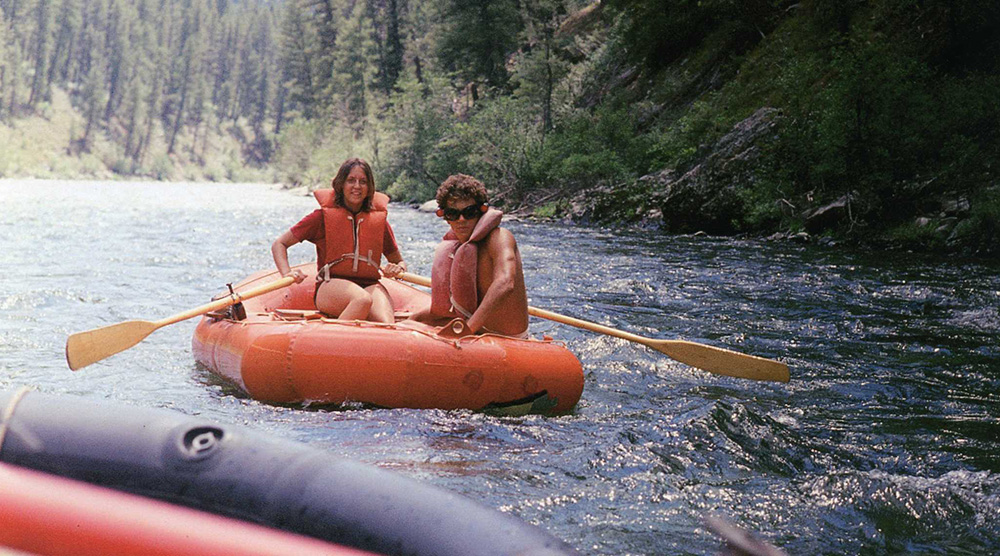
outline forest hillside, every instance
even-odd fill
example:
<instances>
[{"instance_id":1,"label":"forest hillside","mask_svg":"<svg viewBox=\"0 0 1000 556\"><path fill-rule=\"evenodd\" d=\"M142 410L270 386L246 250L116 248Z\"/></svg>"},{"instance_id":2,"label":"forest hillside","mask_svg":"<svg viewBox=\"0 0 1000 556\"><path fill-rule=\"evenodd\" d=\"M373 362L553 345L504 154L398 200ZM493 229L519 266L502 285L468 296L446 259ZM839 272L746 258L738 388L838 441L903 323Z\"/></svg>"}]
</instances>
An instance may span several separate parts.
<instances>
[{"instance_id":1,"label":"forest hillside","mask_svg":"<svg viewBox=\"0 0 1000 556\"><path fill-rule=\"evenodd\" d=\"M0 177L139 177L156 179L263 180L316 187L326 183L343 158L360 154L374 164L379 185L399 201L426 201L443 178L454 172L474 174L489 184L495 205L523 215L631 225L674 233L749 234L833 243L843 241L982 254L995 253L1000 242L1000 192L994 172L1000 153L1000 5L990 0L603 0L25 0L0 0Z\"/></svg>"}]
</instances>

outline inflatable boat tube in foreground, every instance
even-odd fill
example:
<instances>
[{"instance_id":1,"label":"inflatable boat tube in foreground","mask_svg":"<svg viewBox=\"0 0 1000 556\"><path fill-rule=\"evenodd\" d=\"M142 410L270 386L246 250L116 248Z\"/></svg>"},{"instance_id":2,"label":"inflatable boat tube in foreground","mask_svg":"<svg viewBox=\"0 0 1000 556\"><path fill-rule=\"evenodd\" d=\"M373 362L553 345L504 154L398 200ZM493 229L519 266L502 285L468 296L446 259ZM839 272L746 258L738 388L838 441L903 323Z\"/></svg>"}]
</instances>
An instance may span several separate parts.
<instances>
[{"instance_id":1,"label":"inflatable boat tube in foreground","mask_svg":"<svg viewBox=\"0 0 1000 556\"><path fill-rule=\"evenodd\" d=\"M30 554L50 556L71 554L75 556L133 555L138 556L220 556L238 554L242 556L371 556L372 553L338 546L318 540L240 521L7 464L0 463L0 554L4 547Z\"/></svg>"},{"instance_id":2,"label":"inflatable boat tube in foreground","mask_svg":"<svg viewBox=\"0 0 1000 556\"><path fill-rule=\"evenodd\" d=\"M241 427L222 425L164 410L104 405L76 398L23 391L0 393L0 461L23 467L279 529L379 554L444 556L495 555L545 556L576 553L573 548L537 527L456 494L378 468L336 458L325 452L297 443L279 440Z\"/></svg>"}]
</instances>

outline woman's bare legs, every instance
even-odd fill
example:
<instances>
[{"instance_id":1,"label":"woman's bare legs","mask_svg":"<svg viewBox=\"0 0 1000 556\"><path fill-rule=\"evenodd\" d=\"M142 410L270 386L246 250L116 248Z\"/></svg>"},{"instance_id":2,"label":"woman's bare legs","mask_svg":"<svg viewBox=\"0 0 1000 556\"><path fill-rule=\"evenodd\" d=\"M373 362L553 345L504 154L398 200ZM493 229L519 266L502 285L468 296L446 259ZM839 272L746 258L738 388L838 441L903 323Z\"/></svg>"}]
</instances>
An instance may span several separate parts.
<instances>
[{"instance_id":1,"label":"woman's bare legs","mask_svg":"<svg viewBox=\"0 0 1000 556\"><path fill-rule=\"evenodd\" d=\"M387 291L381 284L375 284L364 289L349 280L339 279L332 279L320 285L316 298L317 310L343 320L365 320L389 323L394 322L394 312L391 300Z\"/></svg>"},{"instance_id":2,"label":"woman's bare legs","mask_svg":"<svg viewBox=\"0 0 1000 556\"><path fill-rule=\"evenodd\" d=\"M368 316L368 320L375 322L391 323L395 322L393 305L390 297L385 287L380 284L375 284L364 289L370 294L372 301L371 308Z\"/></svg>"},{"instance_id":3,"label":"woman's bare legs","mask_svg":"<svg viewBox=\"0 0 1000 556\"><path fill-rule=\"evenodd\" d=\"M356 284L348 280L340 279L331 279L319 285L316 297L316 306L319 311L343 320L363 320L367 319L372 307L373 301L371 294Z\"/></svg>"}]
</instances>

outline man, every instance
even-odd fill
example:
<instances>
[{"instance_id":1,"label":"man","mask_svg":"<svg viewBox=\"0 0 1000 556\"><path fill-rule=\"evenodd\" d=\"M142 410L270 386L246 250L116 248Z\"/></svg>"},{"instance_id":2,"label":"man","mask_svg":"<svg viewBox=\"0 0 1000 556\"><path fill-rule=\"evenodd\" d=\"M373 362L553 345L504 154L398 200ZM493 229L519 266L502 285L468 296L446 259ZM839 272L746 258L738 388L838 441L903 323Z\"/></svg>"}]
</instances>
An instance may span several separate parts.
<instances>
[{"instance_id":1,"label":"man","mask_svg":"<svg viewBox=\"0 0 1000 556\"><path fill-rule=\"evenodd\" d=\"M521 258L514 238L510 231L499 227L502 212L488 207L486 187L478 180L468 175L456 174L445 180L437 191L438 215L444 218L451 228L436 249L432 273L432 303L430 308L414 314L412 318L427 322L442 322L446 319L463 319L469 333L491 333L524 338L528 338L528 306Z\"/></svg>"}]
</instances>

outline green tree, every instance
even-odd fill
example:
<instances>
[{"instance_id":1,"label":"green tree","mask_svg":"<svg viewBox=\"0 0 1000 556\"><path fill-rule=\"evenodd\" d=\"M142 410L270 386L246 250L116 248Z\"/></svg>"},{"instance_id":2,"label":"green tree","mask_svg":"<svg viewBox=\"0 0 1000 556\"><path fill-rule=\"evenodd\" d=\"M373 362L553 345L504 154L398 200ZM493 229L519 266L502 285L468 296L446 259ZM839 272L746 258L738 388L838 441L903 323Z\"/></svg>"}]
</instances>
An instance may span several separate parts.
<instances>
[{"instance_id":1,"label":"green tree","mask_svg":"<svg viewBox=\"0 0 1000 556\"><path fill-rule=\"evenodd\" d=\"M363 133L369 111L369 103L377 69L377 57L373 35L373 26L364 2L356 1L350 14L343 24L344 32L338 35L334 56L333 76L326 91L326 97L332 100L329 114L334 120L345 123L357 134Z\"/></svg>"},{"instance_id":2,"label":"green tree","mask_svg":"<svg viewBox=\"0 0 1000 556\"><path fill-rule=\"evenodd\" d=\"M488 86L505 91L508 83L507 58L516 51L518 44L517 39L523 28L516 0L498 0L484 3L478 0L443 0L441 11L441 35L437 44L437 53L443 68L454 73L465 82L484 80Z\"/></svg>"},{"instance_id":3,"label":"green tree","mask_svg":"<svg viewBox=\"0 0 1000 556\"><path fill-rule=\"evenodd\" d=\"M282 122L287 114L294 115L300 113L307 119L314 118L317 99L315 72L313 65L314 54L319 42L302 8L296 0L291 0L285 4L281 20L281 32L278 41L279 57L282 70L281 76L282 90L287 90L287 106L283 106L276 125L276 133L278 133Z\"/></svg>"},{"instance_id":4,"label":"green tree","mask_svg":"<svg viewBox=\"0 0 1000 556\"><path fill-rule=\"evenodd\" d=\"M327 103L322 94L330 90L333 77L336 72L335 65L335 56L338 49L337 42L340 35L340 28L344 23L344 19L351 13L354 3L361 0L297 0L300 4L305 13L305 18L311 30L310 34L315 38L315 44L309 46L310 63L315 66L313 70L315 101L324 107Z\"/></svg>"},{"instance_id":5,"label":"green tree","mask_svg":"<svg viewBox=\"0 0 1000 556\"><path fill-rule=\"evenodd\" d=\"M0 98L0 107L6 106L7 117L13 117L17 115L20 106L18 98L23 78L21 67L23 49L21 39L23 31L19 31L18 23L20 14L18 3L6 0L0 6L0 13L6 22L4 26L5 44L4 50L5 54L0 82L2 86L0 90L4 95Z\"/></svg>"},{"instance_id":6,"label":"green tree","mask_svg":"<svg viewBox=\"0 0 1000 556\"><path fill-rule=\"evenodd\" d=\"M204 55L206 51L205 28L208 24L208 14L203 3L196 0L192 4L192 9L184 11L178 49L181 55L181 63L174 83L176 87L174 94L177 101L173 104L173 121L169 135L167 153L172 155L175 151L177 138L186 116L200 122L202 105L189 106L193 96L198 93L203 75Z\"/></svg>"},{"instance_id":7,"label":"green tree","mask_svg":"<svg viewBox=\"0 0 1000 556\"><path fill-rule=\"evenodd\" d=\"M386 150L380 174L393 185L389 192L395 197L421 201L432 198L437 187L450 172L451 167L447 162L443 163L437 147L455 123L449 97L450 85L444 77L428 73L417 79L415 70L413 75L399 79L397 89L391 97L390 106L385 116L387 127L393 131L393 142Z\"/></svg>"},{"instance_id":8,"label":"green tree","mask_svg":"<svg viewBox=\"0 0 1000 556\"><path fill-rule=\"evenodd\" d=\"M515 88L514 95L530 101L541 109L538 120L543 136L554 128L553 107L557 88L569 72L570 63L561 56L561 39L556 35L562 23L566 18L566 5L560 0L525 0L522 4L522 11L525 24L522 42L523 46L517 54L513 80Z\"/></svg>"},{"instance_id":9,"label":"green tree","mask_svg":"<svg viewBox=\"0 0 1000 556\"><path fill-rule=\"evenodd\" d=\"M46 87L50 89L55 82L63 82L67 79L69 68L73 58L73 53L80 30L82 10L80 6L80 0L62 0L56 22L59 28L56 34L55 43L48 67L47 83Z\"/></svg>"},{"instance_id":10,"label":"green tree","mask_svg":"<svg viewBox=\"0 0 1000 556\"><path fill-rule=\"evenodd\" d=\"M86 121L84 136L79 141L80 149L86 152L90 150L94 131L99 125L102 109L106 100L106 95L104 90L105 74L103 65L99 63L92 63L83 85L81 98L84 117Z\"/></svg>"},{"instance_id":11,"label":"green tree","mask_svg":"<svg viewBox=\"0 0 1000 556\"><path fill-rule=\"evenodd\" d=\"M35 5L36 14L35 43L32 57L33 75L30 95L27 104L33 108L38 102L50 100L51 96L47 81L50 44L51 40L52 12L49 1L42 0Z\"/></svg>"},{"instance_id":12,"label":"green tree","mask_svg":"<svg viewBox=\"0 0 1000 556\"><path fill-rule=\"evenodd\" d=\"M6 120L3 100L8 81L8 68L10 64L8 42L8 37L10 34L5 17L4 11L0 9L0 123Z\"/></svg>"},{"instance_id":13,"label":"green tree","mask_svg":"<svg viewBox=\"0 0 1000 556\"><path fill-rule=\"evenodd\" d=\"M215 107L217 119L221 120L231 118L233 113L237 110L235 100L239 71L238 62L240 26L241 20L233 20L225 17L220 26L218 34L212 42L211 47L215 70L212 101Z\"/></svg>"},{"instance_id":14,"label":"green tree","mask_svg":"<svg viewBox=\"0 0 1000 556\"><path fill-rule=\"evenodd\" d=\"M367 9L373 22L373 37L378 55L378 71L376 77L378 85L384 94L389 95L395 86L403 68L404 47L402 42L401 27L401 8L399 0L367 0Z\"/></svg>"},{"instance_id":15,"label":"green tree","mask_svg":"<svg viewBox=\"0 0 1000 556\"><path fill-rule=\"evenodd\" d=\"M132 62L130 43L132 38L131 26L137 17L132 6L118 1L113 1L109 8L109 14L105 31L105 50L103 58L107 60L109 70L108 81L108 98L103 115L104 121L110 121L121 102L125 91L125 83L132 70L129 66Z\"/></svg>"}]
</instances>

